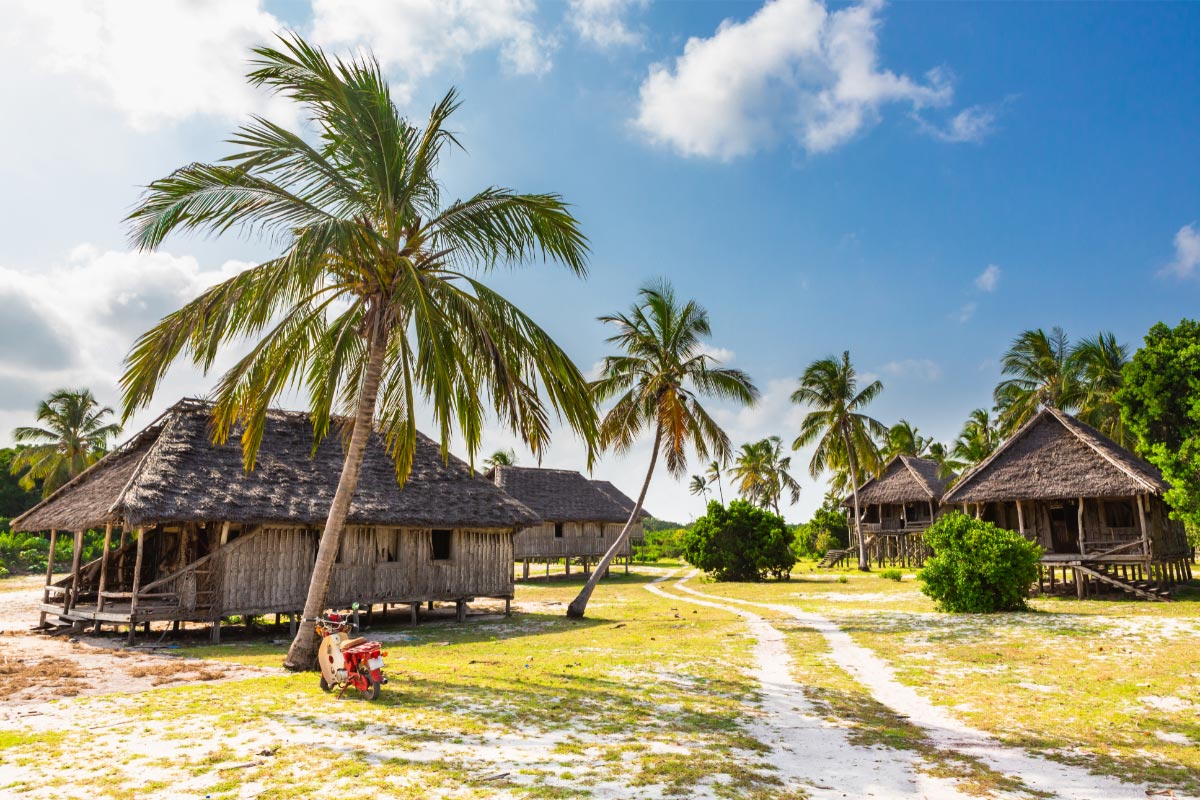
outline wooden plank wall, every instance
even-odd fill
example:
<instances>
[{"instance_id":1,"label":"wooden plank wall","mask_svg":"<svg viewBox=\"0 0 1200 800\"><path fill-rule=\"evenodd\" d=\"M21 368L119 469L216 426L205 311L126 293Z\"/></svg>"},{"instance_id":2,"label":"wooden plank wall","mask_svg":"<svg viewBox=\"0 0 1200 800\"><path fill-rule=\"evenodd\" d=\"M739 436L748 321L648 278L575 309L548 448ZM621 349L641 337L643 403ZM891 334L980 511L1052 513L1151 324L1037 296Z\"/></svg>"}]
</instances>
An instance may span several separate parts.
<instances>
[{"instance_id":1,"label":"wooden plank wall","mask_svg":"<svg viewBox=\"0 0 1200 800\"><path fill-rule=\"evenodd\" d=\"M522 530L514 538L514 559L533 558L598 557L606 553L624 528L624 523L576 522L563 523L563 534L561 538L555 537L555 524L546 523ZM644 536L640 521L634 525L623 549L618 555L627 557L631 552L630 540Z\"/></svg>"}]
</instances>

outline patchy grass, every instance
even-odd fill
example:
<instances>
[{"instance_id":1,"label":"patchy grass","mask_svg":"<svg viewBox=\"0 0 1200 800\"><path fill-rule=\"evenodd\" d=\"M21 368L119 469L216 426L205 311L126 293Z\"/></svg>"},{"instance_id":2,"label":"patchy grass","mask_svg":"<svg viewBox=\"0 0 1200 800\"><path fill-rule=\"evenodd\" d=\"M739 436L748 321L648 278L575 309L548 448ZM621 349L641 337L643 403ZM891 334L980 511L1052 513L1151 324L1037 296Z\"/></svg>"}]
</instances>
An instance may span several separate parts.
<instances>
[{"instance_id":1,"label":"patchy grass","mask_svg":"<svg viewBox=\"0 0 1200 800\"><path fill-rule=\"evenodd\" d=\"M776 798L778 781L762 760L763 746L745 733L745 705L754 698L748 637L741 621L725 612L676 605L642 589L648 576L615 573L596 593L585 621L570 621L560 612L578 589L580 580L521 586L518 598L548 612L471 620L470 624L436 623L371 630L387 644L389 683L376 703L322 693L313 674L267 676L216 684L194 684L130 696L110 696L71 700L72 730L88 730L88 761L79 763L76 736L56 741L16 741L6 748L6 762L19 765L5 780L13 797L47 797L86 792L98 797L121 797L150 781L165 783L157 796L322 797L375 793L391 797L584 797L594 793L621 796L687 796L703 785L715 797ZM180 654L228 663L279 664L287 645L257 642L180 648ZM138 797L155 797L156 791L142 789Z\"/></svg>"}]
</instances>

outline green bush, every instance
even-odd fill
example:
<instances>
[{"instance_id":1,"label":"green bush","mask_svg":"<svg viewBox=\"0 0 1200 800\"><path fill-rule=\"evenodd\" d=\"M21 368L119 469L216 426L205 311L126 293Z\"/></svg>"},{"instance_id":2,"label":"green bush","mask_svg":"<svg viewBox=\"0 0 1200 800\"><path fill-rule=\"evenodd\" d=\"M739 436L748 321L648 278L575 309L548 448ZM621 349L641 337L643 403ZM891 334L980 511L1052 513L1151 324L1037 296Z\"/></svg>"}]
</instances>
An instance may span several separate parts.
<instances>
[{"instance_id":1,"label":"green bush","mask_svg":"<svg viewBox=\"0 0 1200 800\"><path fill-rule=\"evenodd\" d=\"M902 580L903 576L903 572L901 570L892 568L883 570L879 573L879 577L883 579L893 580L898 582Z\"/></svg>"},{"instance_id":2,"label":"green bush","mask_svg":"<svg viewBox=\"0 0 1200 800\"><path fill-rule=\"evenodd\" d=\"M651 563L666 560L680 559L683 555L683 538L686 531L681 528L663 530L645 530L643 543L634 547L633 556L634 560L640 563Z\"/></svg>"},{"instance_id":3,"label":"green bush","mask_svg":"<svg viewBox=\"0 0 1200 800\"><path fill-rule=\"evenodd\" d=\"M49 539L35 533L19 533L4 529L0 534L0 565L9 573L37 573L45 570L49 551ZM71 532L59 532L55 547L55 571L64 571L69 569L73 556L74 536ZM85 531L81 553L81 564L87 563L101 556L103 549L103 531Z\"/></svg>"},{"instance_id":4,"label":"green bush","mask_svg":"<svg viewBox=\"0 0 1200 800\"><path fill-rule=\"evenodd\" d=\"M825 504L814 513L813 517L809 522L796 526L794 533L794 548L798 556L820 559L830 550L845 546L849 539L849 534L845 513L831 501L827 500Z\"/></svg>"},{"instance_id":5,"label":"green bush","mask_svg":"<svg viewBox=\"0 0 1200 800\"><path fill-rule=\"evenodd\" d=\"M684 554L688 561L720 581L759 581L769 576L778 579L789 577L796 558L791 548L791 537L783 518L743 500L734 500L726 507L715 501L709 503L707 514L696 521L684 537Z\"/></svg>"},{"instance_id":6,"label":"green bush","mask_svg":"<svg viewBox=\"0 0 1200 800\"><path fill-rule=\"evenodd\" d=\"M920 575L922 591L936 602L940 610L958 613L984 613L1025 610L1029 589L1037 578L1037 569L1042 549L1019 534L957 512L953 512L938 519L925 533L925 541L932 553Z\"/></svg>"}]
</instances>

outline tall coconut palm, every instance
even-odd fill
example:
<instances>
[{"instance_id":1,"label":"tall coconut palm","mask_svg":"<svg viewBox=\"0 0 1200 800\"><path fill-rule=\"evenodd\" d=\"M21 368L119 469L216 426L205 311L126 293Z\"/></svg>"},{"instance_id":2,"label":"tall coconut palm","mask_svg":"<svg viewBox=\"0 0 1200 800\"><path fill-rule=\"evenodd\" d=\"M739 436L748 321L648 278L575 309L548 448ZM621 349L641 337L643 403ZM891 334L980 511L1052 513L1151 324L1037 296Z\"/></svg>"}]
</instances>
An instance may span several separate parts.
<instances>
[{"instance_id":1,"label":"tall coconut palm","mask_svg":"<svg viewBox=\"0 0 1200 800\"><path fill-rule=\"evenodd\" d=\"M962 470L964 464L955 457L951 448L941 442L933 442L928 446L927 457L935 461L938 465L937 476L943 480L951 479Z\"/></svg>"},{"instance_id":2,"label":"tall coconut palm","mask_svg":"<svg viewBox=\"0 0 1200 800\"><path fill-rule=\"evenodd\" d=\"M1077 408L1081 393L1077 367L1072 358L1068 339L1061 327L1054 327L1049 334L1041 329L1023 331L1013 342L1001 360L1002 374L1009 376L998 384L994 393L1001 431L1007 436L1034 416L1040 408L1048 406L1068 411Z\"/></svg>"},{"instance_id":3,"label":"tall coconut palm","mask_svg":"<svg viewBox=\"0 0 1200 800\"><path fill-rule=\"evenodd\" d=\"M883 445L883 460L888 461L897 455L924 456L932 443L931 439L921 436L918 429L905 419L901 420L886 430Z\"/></svg>"},{"instance_id":4,"label":"tall coconut palm","mask_svg":"<svg viewBox=\"0 0 1200 800\"><path fill-rule=\"evenodd\" d=\"M788 493L791 503L796 503L799 499L801 487L790 473L791 458L782 455L782 439L776 435L759 441L743 445L731 468L731 474L737 479L739 492L749 500L762 508L774 510L776 514L780 514L780 500L784 492Z\"/></svg>"},{"instance_id":5,"label":"tall coconut palm","mask_svg":"<svg viewBox=\"0 0 1200 800\"><path fill-rule=\"evenodd\" d=\"M495 451L483 461L485 469L491 469L497 466L515 466L517 463L517 457L514 449L499 449Z\"/></svg>"},{"instance_id":6,"label":"tall coconut palm","mask_svg":"<svg viewBox=\"0 0 1200 800\"><path fill-rule=\"evenodd\" d=\"M792 402L812 409L802 422L800 432L792 444L794 450L816 442L816 449L809 463L810 474L815 478L832 466L843 463L847 466L853 498L855 530L858 544L860 570L866 571L870 569L861 527L858 493L859 475L878 469L879 454L874 440L885 435L886 427L862 411L883 391L882 383L876 379L860 390L857 375L847 350L840 359L832 356L813 362L805 371L796 390L791 397Z\"/></svg>"},{"instance_id":7,"label":"tall coconut palm","mask_svg":"<svg viewBox=\"0 0 1200 800\"><path fill-rule=\"evenodd\" d=\"M1115 399L1116 392L1123 386L1122 376L1124 366L1129 362L1129 347L1119 343L1113 333L1101 331L1096 336L1082 339L1071 350L1070 359L1077 372L1081 388L1079 412L1082 419L1122 445L1126 444L1128 436L1120 417L1120 408Z\"/></svg>"},{"instance_id":8,"label":"tall coconut palm","mask_svg":"<svg viewBox=\"0 0 1200 800\"><path fill-rule=\"evenodd\" d=\"M101 458L107 450L110 442L121 432L121 424L105 421L115 413L111 407L100 406L90 389L69 390L61 388L39 404L36 414L38 426L16 428L12 435L17 445L26 445L15 453L10 466L12 475L23 474L18 482L23 489L34 489L40 484L43 497L47 496Z\"/></svg>"},{"instance_id":9,"label":"tall coconut palm","mask_svg":"<svg viewBox=\"0 0 1200 800\"><path fill-rule=\"evenodd\" d=\"M315 659L314 620L324 609L331 573L370 434L378 429L402 484L410 473L417 434L415 412L422 401L432 414L445 458L455 426L471 459L476 456L488 410L539 454L550 439L551 408L583 437L591 460L599 424L587 383L571 360L531 318L481 281L494 267L540 258L561 264L578 276L586 275L587 242L563 200L555 194L520 194L495 186L445 205L436 172L443 152L459 143L445 125L459 104L452 90L436 105L422 128L399 115L377 60L366 54L343 62L293 36L254 51L250 82L300 103L312 124L316 142L258 117L232 136L233 154L214 164L190 164L151 184L130 217L133 241L143 250L156 248L174 231L262 234L283 247L282 254L211 288L144 334L130 351L123 380L125 415L149 403L167 368L184 353L206 370L228 343L249 339L256 343L221 379L214 394L213 438L221 442L240 423L245 468L253 469L269 405L287 387L306 389L316 441L327 435L335 414L341 414L346 457L318 549L299 631L284 663L292 669L310 669Z\"/></svg>"},{"instance_id":10,"label":"tall coconut palm","mask_svg":"<svg viewBox=\"0 0 1200 800\"><path fill-rule=\"evenodd\" d=\"M1001 439L999 432L993 423L987 410L979 407L971 412L952 448L951 455L965 467L971 467L985 460L999 444Z\"/></svg>"},{"instance_id":11,"label":"tall coconut palm","mask_svg":"<svg viewBox=\"0 0 1200 800\"><path fill-rule=\"evenodd\" d=\"M701 497L702 501L706 503L707 496L711 490L708 482L703 475L692 475L689 484L689 492L694 495Z\"/></svg>"},{"instance_id":12,"label":"tall coconut palm","mask_svg":"<svg viewBox=\"0 0 1200 800\"><path fill-rule=\"evenodd\" d=\"M717 482L720 504L724 505L722 476L722 466L720 462L716 460L711 460L706 468L705 475L710 483Z\"/></svg>"},{"instance_id":13,"label":"tall coconut palm","mask_svg":"<svg viewBox=\"0 0 1200 800\"><path fill-rule=\"evenodd\" d=\"M701 460L727 461L730 451L729 438L700 402L701 397L724 399L747 405L755 403L759 393L749 377L740 370L718 367L715 359L703 351L704 340L712 334L707 311L695 301L679 302L669 282L656 280L643 287L629 313L602 316L600 321L615 326L617 332L607 340L623 352L604 358L601 377L592 384L597 403L616 399L600 424L600 444L619 453L628 452L644 431L654 433L650 462L634 508L622 532L601 559L588 581L566 610L569 617L583 617L590 597L614 556L620 552L643 505L660 453L670 474L678 478L686 474L688 445Z\"/></svg>"}]
</instances>

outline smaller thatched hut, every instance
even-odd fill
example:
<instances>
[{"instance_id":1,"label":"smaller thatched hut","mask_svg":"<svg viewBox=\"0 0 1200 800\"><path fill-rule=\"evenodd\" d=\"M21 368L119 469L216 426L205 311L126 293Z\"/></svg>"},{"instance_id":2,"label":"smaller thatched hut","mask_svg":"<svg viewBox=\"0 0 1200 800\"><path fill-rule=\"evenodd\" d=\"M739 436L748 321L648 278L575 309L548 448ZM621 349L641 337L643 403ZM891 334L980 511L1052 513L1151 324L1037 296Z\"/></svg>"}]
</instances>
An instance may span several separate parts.
<instances>
[{"instance_id":1,"label":"smaller thatched hut","mask_svg":"<svg viewBox=\"0 0 1200 800\"><path fill-rule=\"evenodd\" d=\"M76 546L70 577L51 585L53 563L49 564L40 618L57 617L72 623L128 625L132 636L135 625L156 620L210 622L217 637L221 618L234 615L298 614L303 608L320 535L345 461L340 436L328 436L314 448L311 424L305 413L269 411L254 471L244 471L238 429L223 445L214 445L209 436L210 404L184 399L122 446L11 523L16 531L74 531ZM477 597L512 598L513 535L537 519L533 512L472 472L458 459L443 460L438 445L420 434L409 480L402 488L380 435L371 436L332 578L328 605L407 604L415 611L422 602L453 601L462 619L466 603ZM105 528L104 556L81 566L79 544L84 529Z\"/></svg>"},{"instance_id":2,"label":"smaller thatched hut","mask_svg":"<svg viewBox=\"0 0 1200 800\"><path fill-rule=\"evenodd\" d=\"M1054 589L1057 573L1070 574L1080 598L1097 585L1107 585L1147 599L1157 599L1179 581L1191 578L1183 523L1171 519L1162 494L1169 488L1156 468L1069 414L1049 407L1039 413L964 477L943 497L943 502L1020 533L1044 547L1043 570Z\"/></svg>"},{"instance_id":3,"label":"smaller thatched hut","mask_svg":"<svg viewBox=\"0 0 1200 800\"><path fill-rule=\"evenodd\" d=\"M550 561L563 560L569 575L572 561L579 561L585 571L609 549L620 534L633 511L634 502L609 483L590 480L577 471L500 465L493 468L487 475L499 488L532 510L540 518L540 524L522 530L514 539L514 558L522 563L524 577L529 577L530 561L546 561L548 575ZM630 540L643 535L640 518L635 524L621 554L628 562L631 552Z\"/></svg>"},{"instance_id":4,"label":"smaller thatched hut","mask_svg":"<svg viewBox=\"0 0 1200 800\"><path fill-rule=\"evenodd\" d=\"M952 477L939 477L939 464L933 460L902 454L892 458L878 475L865 482L858 490L860 520L869 560L880 566L889 565L920 566L927 554L922 532L939 516L941 498ZM853 515L854 501L852 495L842 503ZM855 527L851 517L850 534L854 536Z\"/></svg>"}]
</instances>

